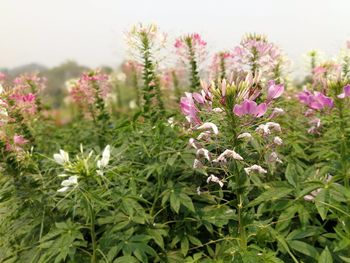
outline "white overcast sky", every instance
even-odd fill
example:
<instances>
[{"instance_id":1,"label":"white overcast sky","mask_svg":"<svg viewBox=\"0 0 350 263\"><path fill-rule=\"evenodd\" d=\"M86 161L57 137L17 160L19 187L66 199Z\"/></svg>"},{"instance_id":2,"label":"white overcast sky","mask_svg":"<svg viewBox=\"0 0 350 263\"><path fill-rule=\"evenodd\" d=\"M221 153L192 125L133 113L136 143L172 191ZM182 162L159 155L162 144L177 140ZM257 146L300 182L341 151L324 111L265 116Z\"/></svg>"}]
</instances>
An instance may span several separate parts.
<instances>
[{"instance_id":1,"label":"white overcast sky","mask_svg":"<svg viewBox=\"0 0 350 263\"><path fill-rule=\"evenodd\" d=\"M345 41L350 38L350 0L344 0L159 0L21 0L0 0L0 67L13 67L32 62L36 62L49 66L54 66L69 59L73 59L80 63L93 67L104 65L117 66L126 54L123 36L125 31L137 22L158 24L161 30L168 32L170 36L174 37L184 33L199 32L208 43L211 51L233 48L237 44L244 33L250 32L265 33L270 40L280 45L294 62L295 65L300 65L302 55L312 49L321 49L327 53L335 55L338 49L344 46Z\"/></svg>"}]
</instances>

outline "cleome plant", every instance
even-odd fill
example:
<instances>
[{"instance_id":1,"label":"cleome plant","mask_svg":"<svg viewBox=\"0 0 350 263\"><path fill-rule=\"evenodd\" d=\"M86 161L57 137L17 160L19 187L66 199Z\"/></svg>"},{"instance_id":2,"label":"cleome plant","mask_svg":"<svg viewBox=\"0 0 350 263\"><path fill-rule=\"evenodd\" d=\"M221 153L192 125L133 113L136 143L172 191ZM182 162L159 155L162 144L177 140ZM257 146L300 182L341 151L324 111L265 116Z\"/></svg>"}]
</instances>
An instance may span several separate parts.
<instances>
[{"instance_id":1,"label":"cleome plant","mask_svg":"<svg viewBox=\"0 0 350 263\"><path fill-rule=\"evenodd\" d=\"M305 78L299 84L288 81L288 60L278 46L260 34L248 34L233 48L211 54L207 44L199 33L188 34L176 39L173 49L167 51L166 38L155 25L136 25L126 35L131 57L126 59L120 70L109 72L105 69L87 70L77 79L68 81L65 101L58 109L49 105L46 95L48 88L42 73L26 74L15 77L0 72L0 261L5 263L88 262L136 263L141 262L193 263L308 262L332 263L350 262L350 114L349 47L342 50L338 59L321 60L315 51L309 53L310 67ZM177 58L161 55L171 51Z\"/></svg>"}]
</instances>

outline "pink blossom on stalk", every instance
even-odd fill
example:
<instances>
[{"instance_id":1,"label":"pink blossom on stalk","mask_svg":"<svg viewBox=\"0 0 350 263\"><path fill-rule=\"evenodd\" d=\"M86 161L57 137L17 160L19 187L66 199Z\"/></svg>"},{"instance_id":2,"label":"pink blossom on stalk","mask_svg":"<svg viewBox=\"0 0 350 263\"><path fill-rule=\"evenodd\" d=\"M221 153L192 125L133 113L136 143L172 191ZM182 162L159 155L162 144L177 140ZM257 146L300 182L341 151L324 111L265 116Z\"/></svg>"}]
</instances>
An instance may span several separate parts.
<instances>
[{"instance_id":1,"label":"pink blossom on stalk","mask_svg":"<svg viewBox=\"0 0 350 263\"><path fill-rule=\"evenodd\" d=\"M79 80L75 84L70 91L70 95L74 101L80 105L85 107L94 103L97 95L102 98L106 98L111 91L111 86L109 82L109 78L108 75L100 73L101 72L97 70L97 71L89 73L83 73ZM98 94L95 87L98 86Z\"/></svg>"},{"instance_id":2,"label":"pink blossom on stalk","mask_svg":"<svg viewBox=\"0 0 350 263\"><path fill-rule=\"evenodd\" d=\"M191 93L185 92L186 97L181 97L180 102L180 107L183 114L186 115L187 120L196 124L200 124L201 122L198 116L197 115L198 111L199 111L194 102L193 97Z\"/></svg>"},{"instance_id":3,"label":"pink blossom on stalk","mask_svg":"<svg viewBox=\"0 0 350 263\"><path fill-rule=\"evenodd\" d=\"M300 102L307 105L309 107L314 110L321 110L327 107L332 109L333 105L333 99L319 92L314 92L314 94L313 94L307 90L303 90L305 91L299 93L297 96Z\"/></svg>"},{"instance_id":4,"label":"pink blossom on stalk","mask_svg":"<svg viewBox=\"0 0 350 263\"><path fill-rule=\"evenodd\" d=\"M347 85L343 87L343 93L339 94L337 97L341 99L344 99L346 97L350 97L350 84L347 84Z\"/></svg>"},{"instance_id":5,"label":"pink blossom on stalk","mask_svg":"<svg viewBox=\"0 0 350 263\"><path fill-rule=\"evenodd\" d=\"M6 74L2 72L0 72L0 82L6 79Z\"/></svg>"},{"instance_id":6,"label":"pink blossom on stalk","mask_svg":"<svg viewBox=\"0 0 350 263\"><path fill-rule=\"evenodd\" d=\"M275 82L274 80L270 80L268 84L269 85L268 89L267 100L270 101L277 98L281 96L284 91L284 85L282 84L275 84Z\"/></svg>"},{"instance_id":7,"label":"pink blossom on stalk","mask_svg":"<svg viewBox=\"0 0 350 263\"><path fill-rule=\"evenodd\" d=\"M28 139L27 141L22 135L19 135L15 134L13 138L14 144L17 145L26 145L24 144L28 143Z\"/></svg>"},{"instance_id":8,"label":"pink blossom on stalk","mask_svg":"<svg viewBox=\"0 0 350 263\"><path fill-rule=\"evenodd\" d=\"M25 113L34 114L36 111L36 95L29 93L24 95L17 93L10 95L10 99L14 101L14 107L18 109L23 113Z\"/></svg>"},{"instance_id":9,"label":"pink blossom on stalk","mask_svg":"<svg viewBox=\"0 0 350 263\"><path fill-rule=\"evenodd\" d=\"M240 104L236 104L234 107L233 111L236 115L240 117L244 115L250 115L256 117L260 117L264 115L267 109L267 105L266 103L262 103L259 105L254 101L253 101L246 99Z\"/></svg>"},{"instance_id":10,"label":"pink blossom on stalk","mask_svg":"<svg viewBox=\"0 0 350 263\"><path fill-rule=\"evenodd\" d=\"M205 49L207 44L201 37L198 33L192 33L194 34L189 34L184 36L177 39L176 40L174 46L176 48L176 52L183 60L187 60L191 58L189 57L191 56L189 47L188 43L190 43L192 50L193 48L194 55L198 57L199 60L203 60L206 54L206 49Z\"/></svg>"}]
</instances>

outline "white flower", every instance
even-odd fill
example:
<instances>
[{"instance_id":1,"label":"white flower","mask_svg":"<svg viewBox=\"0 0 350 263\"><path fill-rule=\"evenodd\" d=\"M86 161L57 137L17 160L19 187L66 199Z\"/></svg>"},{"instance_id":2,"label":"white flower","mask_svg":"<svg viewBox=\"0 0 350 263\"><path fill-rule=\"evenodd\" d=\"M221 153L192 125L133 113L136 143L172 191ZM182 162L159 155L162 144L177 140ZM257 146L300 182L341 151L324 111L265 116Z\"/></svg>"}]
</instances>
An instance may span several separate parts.
<instances>
[{"instance_id":1,"label":"white flower","mask_svg":"<svg viewBox=\"0 0 350 263\"><path fill-rule=\"evenodd\" d=\"M230 150L226 149L218 158L213 161L216 162L226 162L226 158L228 157L232 158L236 160L242 161L243 159L240 155L233 150Z\"/></svg>"},{"instance_id":2,"label":"white flower","mask_svg":"<svg viewBox=\"0 0 350 263\"><path fill-rule=\"evenodd\" d=\"M64 164L69 162L69 154L63 150L61 149L60 148L59 154L54 154L53 157L56 162L57 163L61 165L65 165Z\"/></svg>"},{"instance_id":3,"label":"white flower","mask_svg":"<svg viewBox=\"0 0 350 263\"><path fill-rule=\"evenodd\" d=\"M97 161L97 167L100 168L96 171L98 175L102 176L103 174L103 169L108 165L110 158L110 145L107 145L103 151L101 159Z\"/></svg>"},{"instance_id":4,"label":"white flower","mask_svg":"<svg viewBox=\"0 0 350 263\"><path fill-rule=\"evenodd\" d=\"M207 183L211 182L211 181L215 183L218 183L220 186L222 188L224 184L219 178L212 174L207 178Z\"/></svg>"},{"instance_id":5,"label":"white flower","mask_svg":"<svg viewBox=\"0 0 350 263\"><path fill-rule=\"evenodd\" d=\"M197 159L195 159L193 164L193 168L196 169L198 169L199 167L199 169L203 167L203 165L201 161Z\"/></svg>"},{"instance_id":6,"label":"white flower","mask_svg":"<svg viewBox=\"0 0 350 263\"><path fill-rule=\"evenodd\" d=\"M272 163L278 162L279 163L283 163L281 159L280 160L276 152L272 152L269 157L268 161Z\"/></svg>"},{"instance_id":7,"label":"white flower","mask_svg":"<svg viewBox=\"0 0 350 263\"><path fill-rule=\"evenodd\" d=\"M197 150L196 154L197 158L199 158L203 157L207 159L209 161L211 160L210 156L210 152L206 149L205 148L201 148Z\"/></svg>"},{"instance_id":8,"label":"white flower","mask_svg":"<svg viewBox=\"0 0 350 263\"><path fill-rule=\"evenodd\" d=\"M78 177L76 176L71 176L67 179L62 181L61 186L64 186L56 191L60 192L65 192L71 189L72 187L77 185L78 183Z\"/></svg>"},{"instance_id":9,"label":"white flower","mask_svg":"<svg viewBox=\"0 0 350 263\"><path fill-rule=\"evenodd\" d=\"M201 125L202 126L197 127L197 130L206 130L211 129L214 133L216 136L219 132L218 129L216 125L210 122L207 122Z\"/></svg>"},{"instance_id":10,"label":"white flower","mask_svg":"<svg viewBox=\"0 0 350 263\"><path fill-rule=\"evenodd\" d=\"M194 138L190 138L189 141L189 145L195 149L198 149L203 147L198 143L196 142Z\"/></svg>"},{"instance_id":11,"label":"white flower","mask_svg":"<svg viewBox=\"0 0 350 263\"><path fill-rule=\"evenodd\" d=\"M221 113L224 111L220 108L214 108L212 111L216 113Z\"/></svg>"},{"instance_id":12,"label":"white flower","mask_svg":"<svg viewBox=\"0 0 350 263\"><path fill-rule=\"evenodd\" d=\"M269 118L273 118L273 117L282 115L286 112L281 108L274 108Z\"/></svg>"},{"instance_id":13,"label":"white flower","mask_svg":"<svg viewBox=\"0 0 350 263\"><path fill-rule=\"evenodd\" d=\"M101 169L102 168L106 167L108 165L110 157L110 145L107 145L103 151L101 160L98 160L97 163L97 167Z\"/></svg>"},{"instance_id":14,"label":"white flower","mask_svg":"<svg viewBox=\"0 0 350 263\"><path fill-rule=\"evenodd\" d=\"M174 121L174 117L169 117L171 118L168 118L167 122L170 126L172 128L175 126Z\"/></svg>"},{"instance_id":15,"label":"white flower","mask_svg":"<svg viewBox=\"0 0 350 263\"><path fill-rule=\"evenodd\" d=\"M274 143L274 144L278 145L282 145L283 144L283 140L278 136L275 136L273 141Z\"/></svg>"},{"instance_id":16,"label":"white flower","mask_svg":"<svg viewBox=\"0 0 350 263\"><path fill-rule=\"evenodd\" d=\"M198 135L197 140L202 140L202 139L206 140L206 141L210 139L210 136L211 132L209 131L206 131L202 132Z\"/></svg>"},{"instance_id":17,"label":"white flower","mask_svg":"<svg viewBox=\"0 0 350 263\"><path fill-rule=\"evenodd\" d=\"M197 187L196 191L197 189L197 195L200 195L201 194L201 190L200 187Z\"/></svg>"},{"instance_id":18,"label":"white flower","mask_svg":"<svg viewBox=\"0 0 350 263\"><path fill-rule=\"evenodd\" d=\"M277 132L281 132L281 129L280 124L279 124L275 122L268 122L265 124L269 127L268 128L273 130Z\"/></svg>"},{"instance_id":19,"label":"white flower","mask_svg":"<svg viewBox=\"0 0 350 263\"><path fill-rule=\"evenodd\" d=\"M238 135L237 139L248 139L248 140L252 139L252 135L250 133L244 132L246 133L243 133L239 135Z\"/></svg>"},{"instance_id":20,"label":"white flower","mask_svg":"<svg viewBox=\"0 0 350 263\"><path fill-rule=\"evenodd\" d=\"M258 172L259 174L263 174L268 172L260 166L258 165L252 165L252 166L245 168L244 167L245 172L249 175L252 172Z\"/></svg>"},{"instance_id":21,"label":"white flower","mask_svg":"<svg viewBox=\"0 0 350 263\"><path fill-rule=\"evenodd\" d=\"M255 132L256 130L259 134L260 133L264 135L267 135L271 133L271 132L269 128L266 124L261 124L256 128Z\"/></svg>"}]
</instances>

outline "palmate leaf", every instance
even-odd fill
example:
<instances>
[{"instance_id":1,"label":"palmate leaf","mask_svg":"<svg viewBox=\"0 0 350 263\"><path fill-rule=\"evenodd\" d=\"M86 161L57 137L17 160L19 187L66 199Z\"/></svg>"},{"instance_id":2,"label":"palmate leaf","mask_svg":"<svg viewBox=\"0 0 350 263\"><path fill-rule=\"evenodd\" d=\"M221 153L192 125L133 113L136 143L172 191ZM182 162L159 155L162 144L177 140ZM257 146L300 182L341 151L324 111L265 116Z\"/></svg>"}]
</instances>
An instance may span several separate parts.
<instances>
[{"instance_id":1,"label":"palmate leaf","mask_svg":"<svg viewBox=\"0 0 350 263\"><path fill-rule=\"evenodd\" d=\"M280 198L288 196L292 191L293 193L293 189L284 187L279 187L277 188L271 188L264 192L251 202L249 203L247 207L251 207L259 204L263 202L272 201L280 199Z\"/></svg>"}]
</instances>

